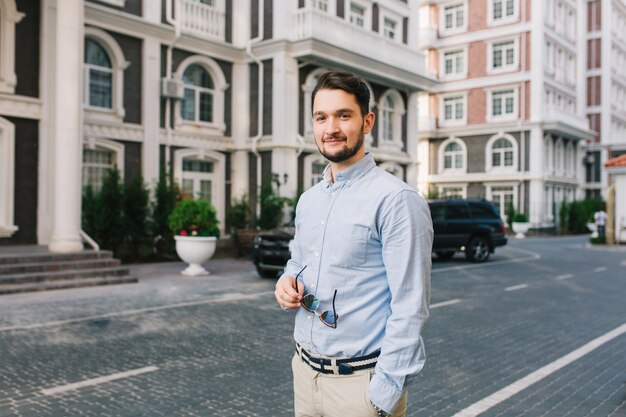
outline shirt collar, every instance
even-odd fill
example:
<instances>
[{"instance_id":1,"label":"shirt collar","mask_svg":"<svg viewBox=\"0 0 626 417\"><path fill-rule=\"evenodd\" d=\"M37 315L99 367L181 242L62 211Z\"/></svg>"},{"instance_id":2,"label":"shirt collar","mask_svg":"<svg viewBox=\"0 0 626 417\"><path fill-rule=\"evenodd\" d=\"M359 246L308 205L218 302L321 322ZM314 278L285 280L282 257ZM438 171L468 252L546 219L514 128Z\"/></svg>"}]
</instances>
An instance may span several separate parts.
<instances>
[{"instance_id":1,"label":"shirt collar","mask_svg":"<svg viewBox=\"0 0 626 417\"><path fill-rule=\"evenodd\" d=\"M371 169L376 166L373 156L368 151L363 158L341 171L336 176L336 182L346 181L349 182L358 178L363 175ZM330 164L327 165L322 174L323 180L328 184L332 183L331 171Z\"/></svg>"}]
</instances>

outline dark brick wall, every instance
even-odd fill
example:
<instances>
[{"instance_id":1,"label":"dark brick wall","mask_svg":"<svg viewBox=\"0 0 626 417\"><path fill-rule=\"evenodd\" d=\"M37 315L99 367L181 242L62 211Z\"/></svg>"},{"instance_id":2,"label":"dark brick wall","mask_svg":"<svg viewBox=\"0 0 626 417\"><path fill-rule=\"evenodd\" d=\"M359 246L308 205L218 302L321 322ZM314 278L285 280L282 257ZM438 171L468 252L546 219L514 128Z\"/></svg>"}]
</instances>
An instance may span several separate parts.
<instances>
[{"instance_id":1,"label":"dark brick wall","mask_svg":"<svg viewBox=\"0 0 626 417\"><path fill-rule=\"evenodd\" d=\"M258 17L259 9L259 3L263 0L255 0L257 1L252 0L251 5L251 13L250 28L251 38L256 38L259 34L259 21Z\"/></svg>"},{"instance_id":2,"label":"dark brick wall","mask_svg":"<svg viewBox=\"0 0 626 417\"><path fill-rule=\"evenodd\" d=\"M119 142L124 144L124 152L125 156L124 161L124 183L130 183L134 177L138 175L141 176L142 174L142 159L141 150L142 152L141 144L136 142L120 141Z\"/></svg>"},{"instance_id":3,"label":"dark brick wall","mask_svg":"<svg viewBox=\"0 0 626 417\"><path fill-rule=\"evenodd\" d=\"M18 118L5 117L15 126L15 159L14 182L14 222L20 229L9 239L0 239L0 245L37 244L37 218L38 196L38 121Z\"/></svg>"},{"instance_id":4,"label":"dark brick wall","mask_svg":"<svg viewBox=\"0 0 626 417\"><path fill-rule=\"evenodd\" d=\"M264 0L264 13L263 36L263 40L272 39L273 35L273 0Z\"/></svg>"},{"instance_id":5,"label":"dark brick wall","mask_svg":"<svg viewBox=\"0 0 626 417\"><path fill-rule=\"evenodd\" d=\"M232 43L233 18L232 1L228 0L226 1L225 20L225 41L228 43Z\"/></svg>"},{"instance_id":6,"label":"dark brick wall","mask_svg":"<svg viewBox=\"0 0 626 417\"><path fill-rule=\"evenodd\" d=\"M249 77L250 90L250 94L249 109L250 115L249 136L257 136L259 127L258 124L258 114L259 110L258 105L259 85L258 78L259 66L253 62L250 66Z\"/></svg>"},{"instance_id":7,"label":"dark brick wall","mask_svg":"<svg viewBox=\"0 0 626 417\"><path fill-rule=\"evenodd\" d=\"M372 7L372 29L375 33L379 31L379 9L378 4L374 3Z\"/></svg>"},{"instance_id":8,"label":"dark brick wall","mask_svg":"<svg viewBox=\"0 0 626 417\"><path fill-rule=\"evenodd\" d=\"M138 16L142 16L142 0L126 0L124 7L120 7L112 5L111 4L95 0L87 0L87 2L107 7L124 12Z\"/></svg>"},{"instance_id":9,"label":"dark brick wall","mask_svg":"<svg viewBox=\"0 0 626 417\"><path fill-rule=\"evenodd\" d=\"M141 117L142 101L141 97L142 91L142 40L113 32L109 32L119 45L123 52L125 60L131 62L124 72L124 102L125 114L124 121L130 123L141 124Z\"/></svg>"},{"instance_id":10,"label":"dark brick wall","mask_svg":"<svg viewBox=\"0 0 626 417\"><path fill-rule=\"evenodd\" d=\"M341 18L344 18L345 16L345 1L343 0L337 0L336 5L336 15Z\"/></svg>"},{"instance_id":11,"label":"dark brick wall","mask_svg":"<svg viewBox=\"0 0 626 417\"><path fill-rule=\"evenodd\" d=\"M262 133L269 136L272 132L272 86L273 60L262 61L263 65L263 129ZM258 133L258 102L259 88L258 73L259 69L257 64L250 64L250 128L249 130L250 136L256 136Z\"/></svg>"},{"instance_id":12,"label":"dark brick wall","mask_svg":"<svg viewBox=\"0 0 626 417\"><path fill-rule=\"evenodd\" d=\"M15 94L32 97L39 97L40 58L40 5L38 0L21 0L16 3L19 11L25 13L25 17L16 25L15 36L15 48L16 52L15 61L15 71L17 75L17 82Z\"/></svg>"}]
</instances>

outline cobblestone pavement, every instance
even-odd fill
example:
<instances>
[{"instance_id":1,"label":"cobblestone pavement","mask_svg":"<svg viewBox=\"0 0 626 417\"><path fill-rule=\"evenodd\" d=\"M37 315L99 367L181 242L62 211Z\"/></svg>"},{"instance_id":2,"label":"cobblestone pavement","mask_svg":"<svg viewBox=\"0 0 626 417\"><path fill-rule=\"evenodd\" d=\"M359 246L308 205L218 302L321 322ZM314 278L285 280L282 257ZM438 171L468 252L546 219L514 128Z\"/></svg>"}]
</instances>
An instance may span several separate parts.
<instances>
[{"instance_id":1,"label":"cobblestone pavement","mask_svg":"<svg viewBox=\"0 0 626 417\"><path fill-rule=\"evenodd\" d=\"M209 262L210 277L190 278L178 274L183 264L174 263L133 266L133 272L140 276L140 284L0 296L0 417L87 416L293 416L290 359L293 354L292 315L279 310L273 302L273 280L260 279L247 260L220 259ZM410 388L408 416L595 416L626 417L626 251L585 247L585 237L511 240L509 246L499 249L488 264L469 264L460 255L447 262L434 262L431 317L424 335L428 354L427 365Z\"/></svg>"}]
</instances>

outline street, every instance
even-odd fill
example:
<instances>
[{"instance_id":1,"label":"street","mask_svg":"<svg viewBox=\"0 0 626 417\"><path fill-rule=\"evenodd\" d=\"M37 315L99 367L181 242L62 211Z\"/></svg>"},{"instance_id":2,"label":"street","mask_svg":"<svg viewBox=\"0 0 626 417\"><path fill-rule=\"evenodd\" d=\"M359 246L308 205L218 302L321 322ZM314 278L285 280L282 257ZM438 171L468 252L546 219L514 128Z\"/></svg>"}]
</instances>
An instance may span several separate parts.
<instances>
[{"instance_id":1,"label":"street","mask_svg":"<svg viewBox=\"0 0 626 417\"><path fill-rule=\"evenodd\" d=\"M281 311L273 300L274 280L259 278L248 260L218 259L206 264L212 276L191 278L178 275L184 264L174 263L132 266L140 278L139 284L0 296L0 417L79 416L248 416L271 417L292 416L292 386L290 360L294 353L292 314ZM579 237L511 239L506 247L499 248L486 264L469 264L461 254L446 262L433 261L431 316L424 333L427 355L426 366L409 389L408 416L555 416L626 416L626 249L587 247L588 235Z\"/></svg>"}]
</instances>

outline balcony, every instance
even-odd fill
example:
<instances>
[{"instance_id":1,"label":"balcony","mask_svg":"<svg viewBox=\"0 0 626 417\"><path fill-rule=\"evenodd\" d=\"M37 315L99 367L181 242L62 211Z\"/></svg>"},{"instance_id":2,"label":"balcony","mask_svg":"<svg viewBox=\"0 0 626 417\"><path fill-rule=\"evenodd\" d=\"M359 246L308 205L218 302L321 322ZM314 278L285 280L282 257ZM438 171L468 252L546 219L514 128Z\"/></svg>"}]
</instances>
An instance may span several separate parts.
<instances>
[{"instance_id":1,"label":"balcony","mask_svg":"<svg viewBox=\"0 0 626 417\"><path fill-rule=\"evenodd\" d=\"M423 75L425 66L424 56L420 52L411 49L406 45L384 38L381 34L364 29L351 24L345 20L313 8L302 8L295 13L294 28L290 39L295 42L310 40L323 42L337 49L341 49L344 54L352 53L360 55L368 60L373 60L415 74ZM325 56L324 52L319 52L319 56Z\"/></svg>"},{"instance_id":2,"label":"balcony","mask_svg":"<svg viewBox=\"0 0 626 417\"><path fill-rule=\"evenodd\" d=\"M588 139L592 137L588 120L584 117L582 117L554 106L547 106L544 113L543 119L546 129L558 131L567 134L573 134L580 137L582 139Z\"/></svg>"},{"instance_id":3,"label":"balcony","mask_svg":"<svg viewBox=\"0 0 626 417\"><path fill-rule=\"evenodd\" d=\"M223 7L209 5L201 3L196 0L178 0L178 6L177 10L180 15L179 23L182 33L190 33L203 38L213 38L222 41L225 39L225 13ZM218 1L219 6L222 3Z\"/></svg>"}]
</instances>

